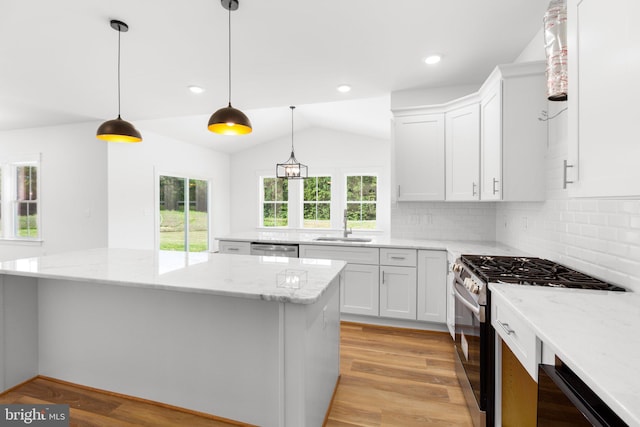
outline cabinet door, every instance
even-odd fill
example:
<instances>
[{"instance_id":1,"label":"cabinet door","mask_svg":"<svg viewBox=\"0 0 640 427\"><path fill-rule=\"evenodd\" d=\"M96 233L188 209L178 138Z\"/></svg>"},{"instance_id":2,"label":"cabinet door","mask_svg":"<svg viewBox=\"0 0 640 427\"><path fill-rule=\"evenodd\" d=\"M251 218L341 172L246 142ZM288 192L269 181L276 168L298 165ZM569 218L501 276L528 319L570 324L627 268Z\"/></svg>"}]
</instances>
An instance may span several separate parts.
<instances>
[{"instance_id":1,"label":"cabinet door","mask_svg":"<svg viewBox=\"0 0 640 427\"><path fill-rule=\"evenodd\" d=\"M374 265L348 264L343 271L340 290L341 294L341 312L347 313L378 316L379 312L379 267Z\"/></svg>"},{"instance_id":2,"label":"cabinet door","mask_svg":"<svg viewBox=\"0 0 640 427\"><path fill-rule=\"evenodd\" d=\"M502 97L502 81L497 81L488 91L481 101L480 108L481 125L480 150L480 164L481 178L480 187L482 200L501 200L502 168L502 107L501 103Z\"/></svg>"},{"instance_id":3,"label":"cabinet door","mask_svg":"<svg viewBox=\"0 0 640 427\"><path fill-rule=\"evenodd\" d=\"M447 327L450 333L451 337L455 340L455 301L454 286L455 274L450 267L454 264L455 260L452 255L447 254L447 258L448 258L446 270L447 270L446 289L446 317Z\"/></svg>"},{"instance_id":4,"label":"cabinet door","mask_svg":"<svg viewBox=\"0 0 640 427\"><path fill-rule=\"evenodd\" d=\"M219 246L219 252L222 253L234 254L249 255L250 253L250 242L228 241L220 241Z\"/></svg>"},{"instance_id":5,"label":"cabinet door","mask_svg":"<svg viewBox=\"0 0 640 427\"><path fill-rule=\"evenodd\" d=\"M478 200L480 195L479 180L480 175L479 170L480 141L479 134L479 107L477 103L446 113L446 162L447 166L446 177L446 200Z\"/></svg>"},{"instance_id":6,"label":"cabinet door","mask_svg":"<svg viewBox=\"0 0 640 427\"><path fill-rule=\"evenodd\" d=\"M589 197L640 197L640 169L637 164L640 156L639 126L636 101L640 96L638 80L640 73L640 56L637 51L640 44L640 27L637 20L640 15L640 3L636 0L611 0L606 2L591 0L568 0L569 126L569 141L570 145L568 179L574 182L567 185L571 195Z\"/></svg>"},{"instance_id":7,"label":"cabinet door","mask_svg":"<svg viewBox=\"0 0 640 427\"><path fill-rule=\"evenodd\" d=\"M380 266L380 316L405 319L416 319L416 268L410 267Z\"/></svg>"},{"instance_id":8,"label":"cabinet door","mask_svg":"<svg viewBox=\"0 0 640 427\"><path fill-rule=\"evenodd\" d=\"M445 157L445 147L444 114L429 114L395 118L394 143L396 190L397 201L415 201L444 200L445 196L445 169L444 165Z\"/></svg>"},{"instance_id":9,"label":"cabinet door","mask_svg":"<svg viewBox=\"0 0 640 427\"><path fill-rule=\"evenodd\" d=\"M447 253L444 251L430 250L418 250L418 282L417 294L418 298L417 305L418 311L417 316L418 320L430 321L440 323L445 323L447 319L446 315L447 287Z\"/></svg>"}]
</instances>

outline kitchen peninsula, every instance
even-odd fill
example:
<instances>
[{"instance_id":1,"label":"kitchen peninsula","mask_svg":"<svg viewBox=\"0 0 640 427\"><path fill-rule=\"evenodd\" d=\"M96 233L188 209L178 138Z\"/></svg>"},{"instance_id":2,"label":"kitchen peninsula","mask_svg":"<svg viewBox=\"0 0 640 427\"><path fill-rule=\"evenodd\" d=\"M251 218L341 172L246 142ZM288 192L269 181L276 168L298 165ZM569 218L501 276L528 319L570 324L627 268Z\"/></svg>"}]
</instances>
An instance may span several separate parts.
<instances>
[{"instance_id":1,"label":"kitchen peninsula","mask_svg":"<svg viewBox=\"0 0 640 427\"><path fill-rule=\"evenodd\" d=\"M5 390L39 375L160 402L243 422L265 426L302 425L321 425L339 375L339 279L345 263L341 261L117 249L94 249L83 251L3 262L0 266L0 355L0 389Z\"/></svg>"}]
</instances>

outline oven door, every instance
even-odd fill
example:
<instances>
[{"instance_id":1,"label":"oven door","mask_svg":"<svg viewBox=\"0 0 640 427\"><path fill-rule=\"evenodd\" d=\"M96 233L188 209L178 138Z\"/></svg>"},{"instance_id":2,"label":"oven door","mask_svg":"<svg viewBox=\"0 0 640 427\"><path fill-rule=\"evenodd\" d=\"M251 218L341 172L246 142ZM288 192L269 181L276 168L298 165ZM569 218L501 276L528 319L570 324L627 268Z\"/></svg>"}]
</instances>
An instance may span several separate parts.
<instances>
[{"instance_id":1,"label":"oven door","mask_svg":"<svg viewBox=\"0 0 640 427\"><path fill-rule=\"evenodd\" d=\"M538 386L537 427L551 427L560 425L568 427L574 426L578 427L583 426L610 427L627 426L583 381L557 358L555 366L539 364Z\"/></svg>"},{"instance_id":2,"label":"oven door","mask_svg":"<svg viewBox=\"0 0 640 427\"><path fill-rule=\"evenodd\" d=\"M457 373L475 425L486 426L487 395L488 373L488 365L487 361L488 353L491 349L488 340L491 326L485 321L485 306L479 305L477 301L467 290L463 285L456 281L454 285L454 294L456 299L455 336L457 357Z\"/></svg>"}]
</instances>

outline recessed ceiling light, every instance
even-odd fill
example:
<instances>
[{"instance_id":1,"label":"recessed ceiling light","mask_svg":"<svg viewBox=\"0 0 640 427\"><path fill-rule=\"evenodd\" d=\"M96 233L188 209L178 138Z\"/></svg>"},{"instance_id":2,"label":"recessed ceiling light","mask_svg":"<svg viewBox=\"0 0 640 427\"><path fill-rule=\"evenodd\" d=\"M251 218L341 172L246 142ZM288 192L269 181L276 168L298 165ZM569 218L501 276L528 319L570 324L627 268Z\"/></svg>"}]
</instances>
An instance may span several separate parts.
<instances>
[{"instance_id":1,"label":"recessed ceiling light","mask_svg":"<svg viewBox=\"0 0 640 427\"><path fill-rule=\"evenodd\" d=\"M346 93L350 91L351 90L351 86L346 84L342 84L337 87L337 90L342 93Z\"/></svg>"},{"instance_id":2,"label":"recessed ceiling light","mask_svg":"<svg viewBox=\"0 0 640 427\"><path fill-rule=\"evenodd\" d=\"M205 91L202 87L194 85L192 85L188 86L188 88L192 93L196 94L200 94L204 92Z\"/></svg>"},{"instance_id":3,"label":"recessed ceiling light","mask_svg":"<svg viewBox=\"0 0 640 427\"><path fill-rule=\"evenodd\" d=\"M433 65L439 63L441 60L442 59L440 55L431 55L426 58L425 58L424 62L429 65Z\"/></svg>"}]
</instances>

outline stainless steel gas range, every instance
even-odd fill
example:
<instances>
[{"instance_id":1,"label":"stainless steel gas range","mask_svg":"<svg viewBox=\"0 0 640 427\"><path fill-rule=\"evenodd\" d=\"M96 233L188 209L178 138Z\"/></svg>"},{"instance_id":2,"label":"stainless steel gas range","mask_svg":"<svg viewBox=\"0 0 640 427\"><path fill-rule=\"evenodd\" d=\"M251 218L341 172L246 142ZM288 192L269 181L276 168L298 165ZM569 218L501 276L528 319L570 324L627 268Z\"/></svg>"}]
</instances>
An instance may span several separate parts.
<instances>
[{"instance_id":1,"label":"stainless steel gas range","mask_svg":"<svg viewBox=\"0 0 640 427\"><path fill-rule=\"evenodd\" d=\"M545 259L529 257L494 256L476 255L462 255L453 266L455 280L453 285L456 302L455 325L456 371L475 425L476 426L494 426L495 390L495 356L495 334L491 324L491 297L488 287L488 283L508 283L524 285L615 291L625 291L625 289L605 282L585 274Z\"/></svg>"}]
</instances>

